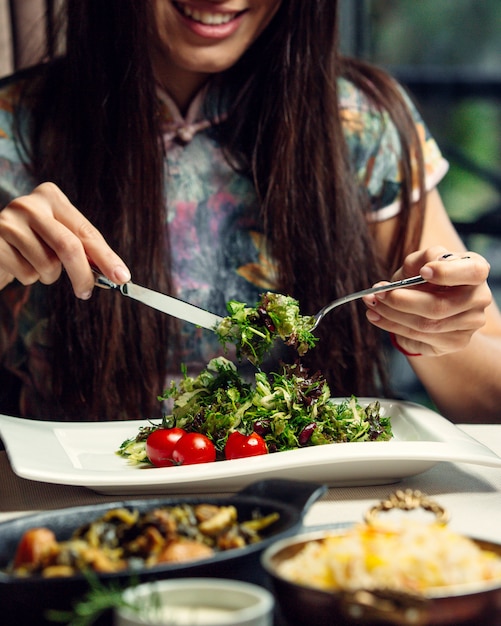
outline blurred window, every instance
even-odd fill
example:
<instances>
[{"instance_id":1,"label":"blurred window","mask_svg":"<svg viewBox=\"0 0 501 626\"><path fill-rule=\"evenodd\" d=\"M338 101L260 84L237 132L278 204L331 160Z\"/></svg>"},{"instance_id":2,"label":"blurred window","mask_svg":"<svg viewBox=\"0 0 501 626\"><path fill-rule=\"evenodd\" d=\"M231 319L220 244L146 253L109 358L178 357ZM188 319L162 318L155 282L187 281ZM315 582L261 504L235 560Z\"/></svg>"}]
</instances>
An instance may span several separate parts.
<instances>
[{"instance_id":1,"label":"blurred window","mask_svg":"<svg viewBox=\"0 0 501 626\"><path fill-rule=\"evenodd\" d=\"M410 89L432 132L451 163L450 173L439 187L450 215L466 238L471 230L486 231L501 237L501 2L496 0L346 0L342 4L342 40L345 51L385 67Z\"/></svg>"},{"instance_id":2,"label":"blurred window","mask_svg":"<svg viewBox=\"0 0 501 626\"><path fill-rule=\"evenodd\" d=\"M468 247L485 255L491 265L490 285L497 303L501 305L501 141L501 0L341 0L341 40L345 52L386 68L411 92L429 127L451 165L449 172L439 187L447 210ZM397 354L392 357L392 381L404 397L427 404L429 399L404 358Z\"/></svg>"}]
</instances>

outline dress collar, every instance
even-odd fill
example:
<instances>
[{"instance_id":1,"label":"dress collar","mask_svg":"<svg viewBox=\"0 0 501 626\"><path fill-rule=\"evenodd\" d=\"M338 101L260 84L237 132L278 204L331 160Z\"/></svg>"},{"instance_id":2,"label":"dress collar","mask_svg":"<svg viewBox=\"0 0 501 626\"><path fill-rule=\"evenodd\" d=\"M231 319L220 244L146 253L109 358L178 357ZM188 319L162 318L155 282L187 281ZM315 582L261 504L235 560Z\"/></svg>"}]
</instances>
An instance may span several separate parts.
<instances>
[{"instance_id":1,"label":"dress collar","mask_svg":"<svg viewBox=\"0 0 501 626\"><path fill-rule=\"evenodd\" d=\"M189 106L184 118L177 105L169 94L161 87L157 85L157 95L161 104L161 129L164 145L166 150L172 148L174 144L180 145L184 145L190 142L193 138L195 134L221 122L226 116L215 116L211 119L207 118L204 111L204 103L207 93L208 88L207 86L197 93Z\"/></svg>"}]
</instances>

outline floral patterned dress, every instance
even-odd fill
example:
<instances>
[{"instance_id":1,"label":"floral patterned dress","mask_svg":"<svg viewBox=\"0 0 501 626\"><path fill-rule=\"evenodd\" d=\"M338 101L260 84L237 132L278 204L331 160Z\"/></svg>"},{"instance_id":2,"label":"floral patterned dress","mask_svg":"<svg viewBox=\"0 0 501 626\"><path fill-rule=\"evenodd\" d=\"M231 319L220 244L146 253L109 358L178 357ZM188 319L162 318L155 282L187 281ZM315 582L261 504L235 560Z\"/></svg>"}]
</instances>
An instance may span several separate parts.
<instances>
[{"instance_id":1,"label":"floral patterned dress","mask_svg":"<svg viewBox=\"0 0 501 626\"><path fill-rule=\"evenodd\" d=\"M166 93L159 92L163 123L163 138L166 149L165 165L167 212L173 259L173 277L177 297L224 316L226 302L234 298L254 305L263 291L274 290L274 261L266 254L262 229L258 219L257 198L251 182L228 165L210 130L217 120L203 118L203 92L196 97L184 119ZM21 299L14 283L0 292L0 311L9 313L0 315L0 412L14 412L27 417L43 417L37 408L51 403L46 386L50 347L45 337L44 286L37 283ZM398 215L400 186L399 175L400 145L397 133L387 114L379 112L354 85L341 79L339 84L340 106L346 139L357 179L367 190L374 208L369 219L382 220ZM13 115L18 103L21 81L17 76L0 82L0 210L14 198L30 192L36 184L28 174L23 164L23 157L14 140ZM187 324L180 324L182 359L189 371L200 371L212 357L224 353L214 334ZM424 149L427 189L433 188L445 174L448 166L418 113L409 102ZM9 403L9 390L16 388L15 404ZM178 368L169 378L179 376Z\"/></svg>"}]
</instances>

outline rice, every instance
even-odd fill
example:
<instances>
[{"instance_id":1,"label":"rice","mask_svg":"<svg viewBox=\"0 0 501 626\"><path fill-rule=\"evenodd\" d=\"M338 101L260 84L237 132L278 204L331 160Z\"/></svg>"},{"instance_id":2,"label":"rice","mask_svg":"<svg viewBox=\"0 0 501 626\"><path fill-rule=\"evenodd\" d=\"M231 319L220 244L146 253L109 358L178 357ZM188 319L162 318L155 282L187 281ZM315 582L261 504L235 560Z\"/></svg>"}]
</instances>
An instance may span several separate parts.
<instances>
[{"instance_id":1,"label":"rice","mask_svg":"<svg viewBox=\"0 0 501 626\"><path fill-rule=\"evenodd\" d=\"M384 588L426 595L433 589L468 584L495 582L501 583L501 558L494 553L482 549L470 539L453 532L445 525L439 523L425 524L410 520L395 523L379 522L356 525L343 534L333 534L319 540L310 541L294 556L283 561L278 567L278 573L292 582L331 591Z\"/></svg>"}]
</instances>

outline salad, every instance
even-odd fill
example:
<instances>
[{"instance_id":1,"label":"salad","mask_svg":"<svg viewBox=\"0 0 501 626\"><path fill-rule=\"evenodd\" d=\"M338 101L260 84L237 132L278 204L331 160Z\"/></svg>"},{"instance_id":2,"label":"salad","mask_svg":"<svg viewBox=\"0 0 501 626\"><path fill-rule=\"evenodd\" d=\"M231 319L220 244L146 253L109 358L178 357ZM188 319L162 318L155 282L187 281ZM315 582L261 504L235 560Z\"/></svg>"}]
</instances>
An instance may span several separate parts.
<instances>
[{"instance_id":1,"label":"salad","mask_svg":"<svg viewBox=\"0 0 501 626\"><path fill-rule=\"evenodd\" d=\"M181 429L187 433L203 434L214 446L216 459L228 458L228 445L234 433L239 432L246 439L257 436L262 440L261 453L282 451L316 445L345 442L387 440L392 437L390 418L382 415L379 402L375 401L363 408L354 396L340 403L333 402L328 384L319 372L311 376L299 361L292 365L283 365L281 372L268 374L257 370L253 384L243 382L234 363L222 357L210 361L207 367L196 377L185 376L178 384L173 382L160 399L173 399L173 411L164 417L161 424L141 428L136 436L122 443L118 453L134 463L149 463L146 447L147 440L154 431L160 429L166 431Z\"/></svg>"},{"instance_id":2,"label":"salad","mask_svg":"<svg viewBox=\"0 0 501 626\"><path fill-rule=\"evenodd\" d=\"M314 347L318 339L311 333L316 319L312 316L301 316L298 301L289 296L268 292L261 296L260 300L255 307L249 307L245 303L233 300L226 303L229 314L217 327L216 331L222 344L232 343L236 346L238 358L246 357L250 362L257 366L261 364L266 353L270 351L274 343L278 339L297 350L299 356L303 356L310 348Z\"/></svg>"},{"instance_id":3,"label":"salad","mask_svg":"<svg viewBox=\"0 0 501 626\"><path fill-rule=\"evenodd\" d=\"M234 363L223 357L213 358L197 377L188 376L185 368L180 382L173 382L158 399L170 402L172 409L159 424L141 427L135 436L124 441L117 452L134 464L148 464L162 467L252 456L324 444L389 440L392 436L390 417L382 415L378 400L363 408L354 396L339 403L334 403L327 381L319 371L311 375L298 358L293 364L281 364L278 372L266 373L259 368L266 354L277 340L294 347L300 357L316 344L317 339L312 333L314 317L300 315L298 302L291 297L265 292L255 307L248 307L245 303L230 301L227 306L230 315L224 318L216 330L221 343L235 343L238 358L246 357L257 367L252 383L243 380Z\"/></svg>"}]
</instances>

